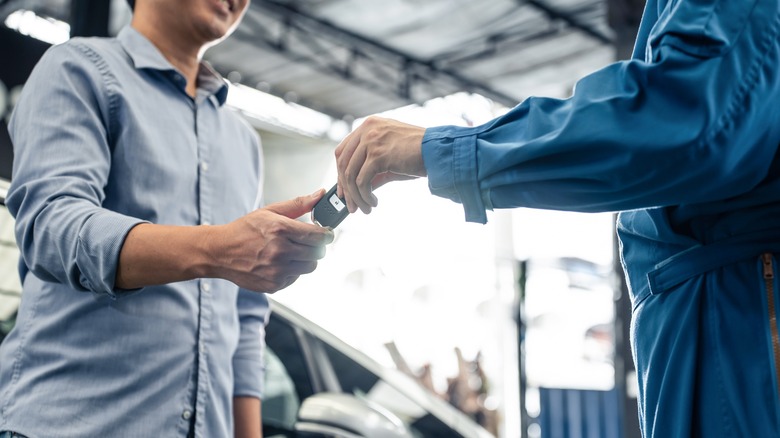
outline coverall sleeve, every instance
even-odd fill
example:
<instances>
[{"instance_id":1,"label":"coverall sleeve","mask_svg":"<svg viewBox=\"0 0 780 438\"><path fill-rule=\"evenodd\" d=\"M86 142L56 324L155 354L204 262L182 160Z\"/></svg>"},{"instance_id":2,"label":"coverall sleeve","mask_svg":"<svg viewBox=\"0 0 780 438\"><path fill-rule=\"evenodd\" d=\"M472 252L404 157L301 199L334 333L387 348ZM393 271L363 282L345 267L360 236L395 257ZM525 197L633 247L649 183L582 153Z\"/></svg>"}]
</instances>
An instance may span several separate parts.
<instances>
[{"instance_id":1,"label":"coverall sleeve","mask_svg":"<svg viewBox=\"0 0 780 438\"><path fill-rule=\"evenodd\" d=\"M477 128L441 127L427 129L423 141L423 158L428 174L431 192L463 204L467 221L486 222L486 208L528 207L588 212L613 211L725 199L749 191L766 176L778 146L780 120L778 116L779 79L778 66L778 0L703 0L699 1L670 1L658 14L657 20L644 44L645 58L614 63L580 80L569 99L529 98L501 117Z\"/></svg>"},{"instance_id":2,"label":"coverall sleeve","mask_svg":"<svg viewBox=\"0 0 780 438\"><path fill-rule=\"evenodd\" d=\"M6 204L16 219L16 236L23 262L20 269L23 280L28 269L41 279L67 284L74 289L116 296L115 279L119 255L124 239L131 228L143 221L102 208L111 162L109 135L111 95L106 84L108 69L99 67L103 61L93 52L80 45L67 43L50 49L39 62L25 86L10 123L10 130L15 154L12 183Z\"/></svg>"}]
</instances>

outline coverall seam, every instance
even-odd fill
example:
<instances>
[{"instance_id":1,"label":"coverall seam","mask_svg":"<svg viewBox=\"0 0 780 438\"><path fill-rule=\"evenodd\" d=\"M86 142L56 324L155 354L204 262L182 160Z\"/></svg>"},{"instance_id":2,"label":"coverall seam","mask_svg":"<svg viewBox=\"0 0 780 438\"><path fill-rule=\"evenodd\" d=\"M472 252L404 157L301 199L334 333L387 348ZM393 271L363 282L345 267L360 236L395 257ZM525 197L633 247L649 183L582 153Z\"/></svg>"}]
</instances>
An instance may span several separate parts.
<instances>
[{"instance_id":1,"label":"coverall seam","mask_svg":"<svg viewBox=\"0 0 780 438\"><path fill-rule=\"evenodd\" d=\"M721 411L722 425L727 433L726 436L731 436L733 429L732 417L728 408L727 397L725 397L726 390L723 384L724 378L723 371L719 361L714 361L715 374L719 377L717 378L719 404ZM711 336L720 340L719 327L714 318L709 318L708 324ZM714 303L708 303L707 310L705 315L717 314L718 306ZM702 280L706 283L702 287L705 291L709 292L709 288L706 284L708 275L706 273L702 275ZM718 357L723 353L720 343L714 342ZM710 273L715 272L710 270Z\"/></svg>"},{"instance_id":2,"label":"coverall seam","mask_svg":"<svg viewBox=\"0 0 780 438\"><path fill-rule=\"evenodd\" d=\"M696 146L698 150L705 147L709 144L713 143L715 138L723 134L727 127L733 124L737 119L737 114L745 114L746 112L739 109L745 106L739 104L746 100L751 91L755 90L755 86L758 82L759 72L766 63L769 56L756 56L754 61L750 66L744 80L734 94L723 115L719 118L710 132L703 136ZM778 31L780 28L780 15L776 15L774 22L764 37L760 46L762 53L769 53L773 41L777 41Z\"/></svg>"},{"instance_id":3,"label":"coverall seam","mask_svg":"<svg viewBox=\"0 0 780 438\"><path fill-rule=\"evenodd\" d=\"M703 30L706 34L713 26L713 21L721 14L723 9L723 5L727 0L722 0L717 3L704 24ZM759 0L752 0L752 4L750 7L750 12L746 14L745 22L749 21L749 17L753 14L755 7ZM739 29L734 36L734 40L739 39L745 27L744 26ZM724 55L730 52L734 49L734 45L729 45L720 55Z\"/></svg>"}]
</instances>

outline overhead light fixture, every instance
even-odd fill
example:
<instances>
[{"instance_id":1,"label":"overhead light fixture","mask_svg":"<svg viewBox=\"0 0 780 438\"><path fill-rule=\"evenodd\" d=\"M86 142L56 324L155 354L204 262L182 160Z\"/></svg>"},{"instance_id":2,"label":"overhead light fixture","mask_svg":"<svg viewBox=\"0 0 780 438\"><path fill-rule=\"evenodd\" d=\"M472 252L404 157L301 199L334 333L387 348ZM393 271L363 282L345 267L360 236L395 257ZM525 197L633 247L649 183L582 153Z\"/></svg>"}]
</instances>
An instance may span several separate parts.
<instances>
[{"instance_id":1,"label":"overhead light fixture","mask_svg":"<svg viewBox=\"0 0 780 438\"><path fill-rule=\"evenodd\" d=\"M70 25L62 21L50 18L42 17L38 15L33 11L21 9L13 12L5 19L5 25L9 28L23 34L51 44L59 44L67 41L70 37Z\"/></svg>"},{"instance_id":2,"label":"overhead light fixture","mask_svg":"<svg viewBox=\"0 0 780 438\"><path fill-rule=\"evenodd\" d=\"M227 104L241 111L252 119L257 120L269 125L295 132L311 137L320 138L327 138L331 140L339 140L349 132L350 127L343 122L335 119L323 113L292 102L288 102L281 98L240 84L229 83L230 90L228 94Z\"/></svg>"}]
</instances>

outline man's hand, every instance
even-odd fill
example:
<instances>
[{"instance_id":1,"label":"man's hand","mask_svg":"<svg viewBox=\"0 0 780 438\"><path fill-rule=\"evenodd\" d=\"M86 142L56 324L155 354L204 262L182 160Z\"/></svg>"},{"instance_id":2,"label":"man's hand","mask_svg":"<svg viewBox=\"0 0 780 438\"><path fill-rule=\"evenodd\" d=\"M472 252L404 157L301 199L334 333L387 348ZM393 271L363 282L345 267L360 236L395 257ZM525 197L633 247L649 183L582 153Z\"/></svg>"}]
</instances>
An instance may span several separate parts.
<instances>
[{"instance_id":1,"label":"man's hand","mask_svg":"<svg viewBox=\"0 0 780 438\"><path fill-rule=\"evenodd\" d=\"M341 141L335 152L338 171L338 194L345 199L349 210L352 214L359 208L365 213L369 213L378 203L373 190L390 181L405 180L427 175L422 158L421 145L425 130L423 128L388 119L377 117L369 117L364 123Z\"/></svg>"},{"instance_id":2,"label":"man's hand","mask_svg":"<svg viewBox=\"0 0 780 438\"><path fill-rule=\"evenodd\" d=\"M289 286L301 275L314 271L318 260L325 256L325 246L333 241L333 232L319 226L300 222L295 219L309 212L325 192L321 190L311 195L299 197L292 200L276 203L255 211L224 226L216 227L211 236L211 243L216 259L217 272L212 276L227 279L246 289L262 292L274 292Z\"/></svg>"},{"instance_id":3,"label":"man's hand","mask_svg":"<svg viewBox=\"0 0 780 438\"><path fill-rule=\"evenodd\" d=\"M274 204L248 214L226 225L204 226L174 226L143 223L132 228L123 244L116 276L116 288L131 289L199 278L223 278L249 290L265 292L275 292L293 283L300 275L311 272L316 268L318 260L325 256L325 246L333 241L333 232L319 226L300 222L295 219L309 212L324 193L322 189L313 194Z\"/></svg>"}]
</instances>

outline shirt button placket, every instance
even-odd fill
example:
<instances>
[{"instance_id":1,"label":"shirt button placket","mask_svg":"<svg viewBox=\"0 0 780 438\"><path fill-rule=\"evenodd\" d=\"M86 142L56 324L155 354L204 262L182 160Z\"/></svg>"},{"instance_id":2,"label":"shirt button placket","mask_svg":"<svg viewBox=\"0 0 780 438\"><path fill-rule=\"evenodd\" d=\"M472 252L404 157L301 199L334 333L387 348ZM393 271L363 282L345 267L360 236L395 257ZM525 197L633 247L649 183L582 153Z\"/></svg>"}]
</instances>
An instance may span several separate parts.
<instances>
[{"instance_id":1,"label":"shirt button placket","mask_svg":"<svg viewBox=\"0 0 780 438\"><path fill-rule=\"evenodd\" d=\"M211 286L209 282L205 280L201 280L201 290L203 294L208 294L211 290ZM205 343L202 339L199 343L199 351L201 355L205 354L206 349L205 347Z\"/></svg>"}]
</instances>

